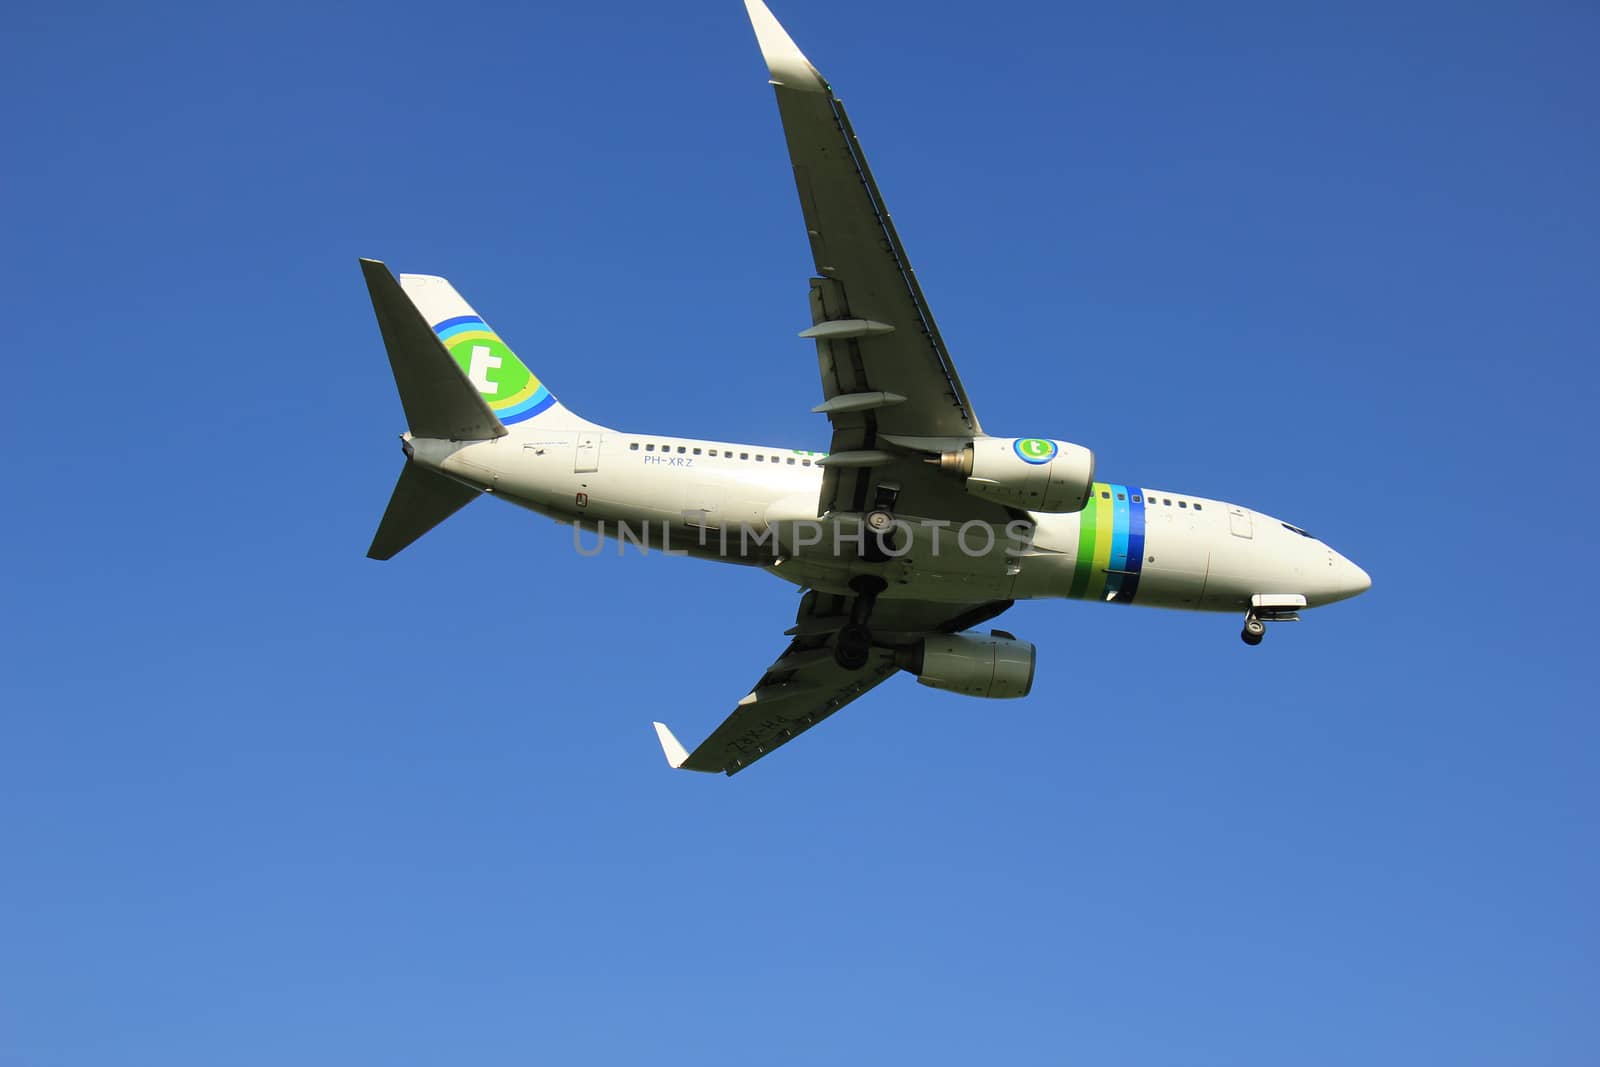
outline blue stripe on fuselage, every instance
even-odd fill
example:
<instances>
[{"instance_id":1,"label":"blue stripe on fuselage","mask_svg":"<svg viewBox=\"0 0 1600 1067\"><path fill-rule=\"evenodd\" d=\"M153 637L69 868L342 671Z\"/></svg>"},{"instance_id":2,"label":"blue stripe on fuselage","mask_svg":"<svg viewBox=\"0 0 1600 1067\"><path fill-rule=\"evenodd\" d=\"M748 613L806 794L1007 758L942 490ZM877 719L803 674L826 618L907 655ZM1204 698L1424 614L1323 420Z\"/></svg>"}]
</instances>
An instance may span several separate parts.
<instances>
[{"instance_id":1,"label":"blue stripe on fuselage","mask_svg":"<svg viewBox=\"0 0 1600 1067\"><path fill-rule=\"evenodd\" d=\"M1117 572L1124 571L1127 557L1129 518L1128 486L1112 483L1109 487L1112 494L1112 538L1111 549L1107 564L1107 577L1106 592L1112 595L1112 601L1120 599L1124 581L1128 576Z\"/></svg>"},{"instance_id":2,"label":"blue stripe on fuselage","mask_svg":"<svg viewBox=\"0 0 1600 1067\"><path fill-rule=\"evenodd\" d=\"M1115 572L1125 569L1128 553L1128 541L1130 510L1130 505L1127 499L1128 487L1124 485L1112 485L1113 499L1113 539L1111 556L1109 566Z\"/></svg>"},{"instance_id":3,"label":"blue stripe on fuselage","mask_svg":"<svg viewBox=\"0 0 1600 1067\"><path fill-rule=\"evenodd\" d=\"M1128 485L1129 509L1124 569L1132 573L1122 575L1123 582L1119 589L1116 601L1124 603L1132 603L1137 592L1144 559L1145 529L1145 496L1141 487Z\"/></svg>"}]
</instances>

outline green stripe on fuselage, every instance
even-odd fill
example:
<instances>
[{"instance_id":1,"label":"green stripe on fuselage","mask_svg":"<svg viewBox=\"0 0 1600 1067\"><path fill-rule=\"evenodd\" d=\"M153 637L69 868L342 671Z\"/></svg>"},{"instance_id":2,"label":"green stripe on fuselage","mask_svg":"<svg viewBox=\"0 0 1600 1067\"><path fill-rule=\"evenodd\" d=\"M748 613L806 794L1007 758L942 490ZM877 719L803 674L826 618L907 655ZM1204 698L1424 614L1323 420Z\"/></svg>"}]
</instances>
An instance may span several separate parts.
<instances>
[{"instance_id":1,"label":"green stripe on fuselage","mask_svg":"<svg viewBox=\"0 0 1600 1067\"><path fill-rule=\"evenodd\" d=\"M1094 570L1097 540L1101 536L1102 516L1100 490L1106 487L1094 482L1091 498L1080 513L1080 527L1074 574L1068 596L1078 599L1087 595ZM1107 527L1103 534L1107 541L1112 537L1112 531Z\"/></svg>"}]
</instances>

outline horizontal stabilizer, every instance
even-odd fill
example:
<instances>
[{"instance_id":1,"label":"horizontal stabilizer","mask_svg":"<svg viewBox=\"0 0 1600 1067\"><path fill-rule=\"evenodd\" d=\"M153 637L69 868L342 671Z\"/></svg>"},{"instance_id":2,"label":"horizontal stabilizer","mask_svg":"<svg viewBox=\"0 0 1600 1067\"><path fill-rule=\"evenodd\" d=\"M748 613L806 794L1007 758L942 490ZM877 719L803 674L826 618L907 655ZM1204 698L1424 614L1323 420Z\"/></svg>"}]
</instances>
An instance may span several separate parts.
<instances>
[{"instance_id":1,"label":"horizontal stabilizer","mask_svg":"<svg viewBox=\"0 0 1600 1067\"><path fill-rule=\"evenodd\" d=\"M410 430L414 436L450 440L487 440L505 435L507 431L386 266L375 260L361 259L361 264Z\"/></svg>"},{"instance_id":2,"label":"horizontal stabilizer","mask_svg":"<svg viewBox=\"0 0 1600 1067\"><path fill-rule=\"evenodd\" d=\"M369 558L384 560L391 558L478 496L480 491L457 482L443 475L408 461L402 470L385 513L367 554Z\"/></svg>"}]
</instances>

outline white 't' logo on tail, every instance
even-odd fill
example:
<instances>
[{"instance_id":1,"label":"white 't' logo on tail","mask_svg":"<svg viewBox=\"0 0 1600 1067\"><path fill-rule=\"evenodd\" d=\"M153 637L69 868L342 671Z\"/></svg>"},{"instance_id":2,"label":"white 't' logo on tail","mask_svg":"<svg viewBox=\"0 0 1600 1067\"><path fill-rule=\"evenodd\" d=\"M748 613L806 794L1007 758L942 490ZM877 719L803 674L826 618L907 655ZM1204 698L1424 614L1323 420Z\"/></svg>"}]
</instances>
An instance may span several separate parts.
<instances>
[{"instance_id":1,"label":"white 't' logo on tail","mask_svg":"<svg viewBox=\"0 0 1600 1067\"><path fill-rule=\"evenodd\" d=\"M482 393L492 395L498 391L498 386L487 377L488 370L499 368L502 364L502 358L491 354L491 350L488 346L474 345L470 353L468 372L469 381Z\"/></svg>"}]
</instances>

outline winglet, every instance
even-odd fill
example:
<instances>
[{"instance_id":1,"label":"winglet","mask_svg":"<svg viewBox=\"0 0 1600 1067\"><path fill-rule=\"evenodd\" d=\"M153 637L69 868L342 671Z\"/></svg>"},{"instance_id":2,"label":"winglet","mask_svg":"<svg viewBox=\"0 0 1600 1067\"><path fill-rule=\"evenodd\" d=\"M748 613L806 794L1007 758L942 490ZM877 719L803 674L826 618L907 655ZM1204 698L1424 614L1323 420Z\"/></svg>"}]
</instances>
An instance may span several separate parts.
<instances>
[{"instance_id":1,"label":"winglet","mask_svg":"<svg viewBox=\"0 0 1600 1067\"><path fill-rule=\"evenodd\" d=\"M745 0L747 11L769 71L772 84L796 90L812 92L827 92L829 87L823 77L800 50L785 30L761 0Z\"/></svg>"},{"instance_id":2,"label":"winglet","mask_svg":"<svg viewBox=\"0 0 1600 1067\"><path fill-rule=\"evenodd\" d=\"M688 758L688 753L664 723L653 722L656 732L669 766L675 769L681 768Z\"/></svg>"}]
</instances>

